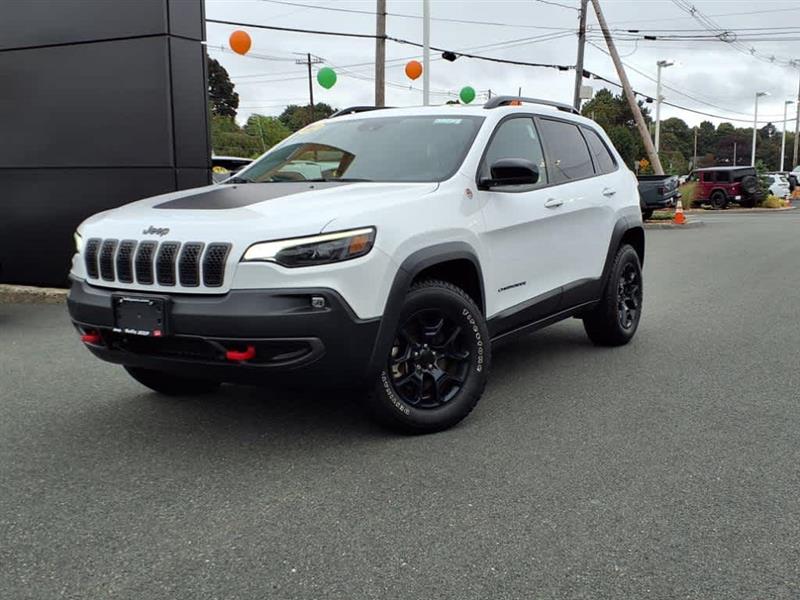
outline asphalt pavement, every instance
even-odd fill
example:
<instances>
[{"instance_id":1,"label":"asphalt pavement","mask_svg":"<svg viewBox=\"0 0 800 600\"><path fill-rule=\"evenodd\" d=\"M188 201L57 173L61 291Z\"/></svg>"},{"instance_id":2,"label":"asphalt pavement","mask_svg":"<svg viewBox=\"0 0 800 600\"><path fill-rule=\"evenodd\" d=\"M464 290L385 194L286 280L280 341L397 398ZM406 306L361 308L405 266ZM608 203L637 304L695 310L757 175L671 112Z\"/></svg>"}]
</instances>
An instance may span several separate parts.
<instances>
[{"instance_id":1,"label":"asphalt pavement","mask_svg":"<svg viewBox=\"0 0 800 600\"><path fill-rule=\"evenodd\" d=\"M780 214L712 215L702 229L647 231L644 319L633 343L621 349L597 349L589 343L578 320L569 320L497 350L487 393L469 419L451 431L422 437L400 437L375 428L358 410L355 399L334 394L227 387L213 396L180 400L158 397L127 377L120 368L97 361L81 347L62 306L0 305L0 597L12 599L425 599L771 599L800 597L800 375L797 368L800 334L800 210Z\"/></svg>"}]
</instances>

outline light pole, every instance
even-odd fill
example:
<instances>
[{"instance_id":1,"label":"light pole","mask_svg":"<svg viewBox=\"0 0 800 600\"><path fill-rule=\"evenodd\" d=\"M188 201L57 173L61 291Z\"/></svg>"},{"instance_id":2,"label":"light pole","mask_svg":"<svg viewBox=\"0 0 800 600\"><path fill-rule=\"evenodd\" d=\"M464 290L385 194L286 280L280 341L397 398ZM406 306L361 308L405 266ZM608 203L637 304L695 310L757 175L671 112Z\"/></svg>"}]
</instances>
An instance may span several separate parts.
<instances>
[{"instance_id":1,"label":"light pole","mask_svg":"<svg viewBox=\"0 0 800 600\"><path fill-rule=\"evenodd\" d=\"M755 97L754 121L752 142L751 159L751 166L755 166L756 160L756 156L757 126L758 101L759 97L766 96L770 94L767 92L756 92Z\"/></svg>"},{"instance_id":2,"label":"light pole","mask_svg":"<svg viewBox=\"0 0 800 600\"><path fill-rule=\"evenodd\" d=\"M786 100L784 104L784 113L783 126L781 146L781 155L779 171L784 171L785 165L785 145L786 135L787 113L787 109L789 105L795 102L792 100Z\"/></svg>"},{"instance_id":3,"label":"light pole","mask_svg":"<svg viewBox=\"0 0 800 600\"><path fill-rule=\"evenodd\" d=\"M672 66L676 63L672 60L659 60L657 63L657 82L655 130L655 150L658 154L660 146L660 109L662 100L661 87L661 69L667 67Z\"/></svg>"}]
</instances>

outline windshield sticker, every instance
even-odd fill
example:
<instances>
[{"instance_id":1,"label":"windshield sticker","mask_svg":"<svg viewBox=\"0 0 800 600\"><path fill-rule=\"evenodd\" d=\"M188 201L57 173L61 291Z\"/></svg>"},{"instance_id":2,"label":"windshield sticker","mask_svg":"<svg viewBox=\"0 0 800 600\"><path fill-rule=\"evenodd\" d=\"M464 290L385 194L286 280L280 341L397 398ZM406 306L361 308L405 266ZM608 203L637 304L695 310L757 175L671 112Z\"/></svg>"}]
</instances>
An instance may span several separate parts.
<instances>
[{"instance_id":1,"label":"windshield sticker","mask_svg":"<svg viewBox=\"0 0 800 600\"><path fill-rule=\"evenodd\" d=\"M434 120L434 124L458 124L462 123L463 119L457 118L438 118Z\"/></svg>"}]
</instances>

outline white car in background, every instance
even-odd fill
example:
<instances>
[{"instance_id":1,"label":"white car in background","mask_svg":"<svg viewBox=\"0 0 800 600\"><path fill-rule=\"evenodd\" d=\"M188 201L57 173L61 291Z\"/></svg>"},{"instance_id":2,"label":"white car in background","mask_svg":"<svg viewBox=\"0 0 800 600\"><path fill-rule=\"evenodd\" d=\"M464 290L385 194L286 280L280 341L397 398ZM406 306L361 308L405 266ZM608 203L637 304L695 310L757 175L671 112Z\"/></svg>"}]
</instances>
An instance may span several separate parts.
<instances>
[{"instance_id":1,"label":"white car in background","mask_svg":"<svg viewBox=\"0 0 800 600\"><path fill-rule=\"evenodd\" d=\"M779 198L788 198L790 195L790 185L788 180L784 175L775 173L777 174L768 174L769 182L769 190L770 194Z\"/></svg>"}]
</instances>

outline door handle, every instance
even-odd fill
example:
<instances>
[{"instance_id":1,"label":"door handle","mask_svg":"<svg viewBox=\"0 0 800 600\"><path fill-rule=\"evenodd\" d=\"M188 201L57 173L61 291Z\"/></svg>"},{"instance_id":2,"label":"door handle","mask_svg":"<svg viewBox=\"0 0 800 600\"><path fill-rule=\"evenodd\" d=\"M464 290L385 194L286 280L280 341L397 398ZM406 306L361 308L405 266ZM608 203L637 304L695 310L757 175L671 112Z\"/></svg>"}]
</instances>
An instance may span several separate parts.
<instances>
[{"instance_id":1,"label":"door handle","mask_svg":"<svg viewBox=\"0 0 800 600\"><path fill-rule=\"evenodd\" d=\"M616 190L609 188L605 188L602 192L604 196L609 197L613 196L616 194Z\"/></svg>"},{"instance_id":2,"label":"door handle","mask_svg":"<svg viewBox=\"0 0 800 600\"><path fill-rule=\"evenodd\" d=\"M555 208L563 205L564 203L563 199L557 198L549 198L544 204L545 207L550 208Z\"/></svg>"}]
</instances>

